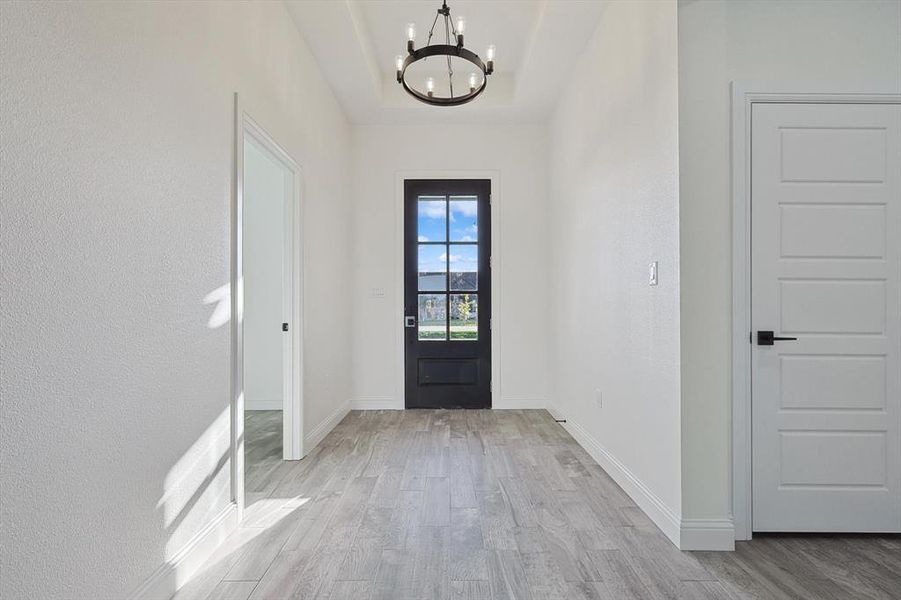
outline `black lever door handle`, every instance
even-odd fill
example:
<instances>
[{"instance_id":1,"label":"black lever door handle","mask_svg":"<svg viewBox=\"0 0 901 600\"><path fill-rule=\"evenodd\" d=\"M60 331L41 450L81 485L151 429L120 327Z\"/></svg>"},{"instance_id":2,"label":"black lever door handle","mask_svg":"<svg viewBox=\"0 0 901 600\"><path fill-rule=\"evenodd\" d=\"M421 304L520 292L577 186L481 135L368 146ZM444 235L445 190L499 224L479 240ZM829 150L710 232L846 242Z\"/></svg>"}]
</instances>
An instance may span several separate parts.
<instances>
[{"instance_id":1,"label":"black lever door handle","mask_svg":"<svg viewBox=\"0 0 901 600\"><path fill-rule=\"evenodd\" d=\"M775 336L773 331L757 331L757 344L763 346L773 346L775 341L794 341L798 339L795 337L783 337Z\"/></svg>"}]
</instances>

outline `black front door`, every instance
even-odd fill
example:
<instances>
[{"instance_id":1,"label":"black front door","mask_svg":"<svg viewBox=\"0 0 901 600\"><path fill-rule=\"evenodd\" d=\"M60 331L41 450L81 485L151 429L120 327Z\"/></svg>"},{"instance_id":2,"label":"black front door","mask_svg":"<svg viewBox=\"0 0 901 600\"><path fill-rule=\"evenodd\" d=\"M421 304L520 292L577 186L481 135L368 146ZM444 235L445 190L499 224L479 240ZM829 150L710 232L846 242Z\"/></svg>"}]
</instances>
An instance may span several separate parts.
<instances>
[{"instance_id":1,"label":"black front door","mask_svg":"<svg viewBox=\"0 0 901 600\"><path fill-rule=\"evenodd\" d=\"M491 371L490 180L405 180L405 400L407 408L489 408L491 404Z\"/></svg>"}]
</instances>

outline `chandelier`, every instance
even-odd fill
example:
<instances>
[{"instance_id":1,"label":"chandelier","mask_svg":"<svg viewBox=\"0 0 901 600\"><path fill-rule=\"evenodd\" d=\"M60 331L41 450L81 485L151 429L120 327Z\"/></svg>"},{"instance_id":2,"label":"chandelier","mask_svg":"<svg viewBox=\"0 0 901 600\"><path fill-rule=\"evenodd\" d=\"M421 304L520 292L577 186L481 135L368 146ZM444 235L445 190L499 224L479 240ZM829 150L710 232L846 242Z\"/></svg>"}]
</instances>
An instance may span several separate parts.
<instances>
[{"instance_id":1,"label":"chandelier","mask_svg":"<svg viewBox=\"0 0 901 600\"><path fill-rule=\"evenodd\" d=\"M490 45L487 49L485 62L475 53L464 47L464 37L465 21L464 17L457 17L455 22L451 17L450 10L445 0L439 9L429 32L426 46L415 49L416 28L414 23L407 24L407 56L396 56L396 76L398 83L402 85L405 91L421 102L438 106L454 106L464 104L474 99L485 90L488 75L494 72L495 45ZM412 85L407 76L408 67L417 62L426 60L431 57L445 58L447 70L447 95L439 95L436 91L436 79L432 75L424 79L424 89ZM463 86L458 84L455 92L454 72L452 59L461 59L471 64L473 68ZM444 17L445 43L432 45L432 39L440 17Z\"/></svg>"}]
</instances>

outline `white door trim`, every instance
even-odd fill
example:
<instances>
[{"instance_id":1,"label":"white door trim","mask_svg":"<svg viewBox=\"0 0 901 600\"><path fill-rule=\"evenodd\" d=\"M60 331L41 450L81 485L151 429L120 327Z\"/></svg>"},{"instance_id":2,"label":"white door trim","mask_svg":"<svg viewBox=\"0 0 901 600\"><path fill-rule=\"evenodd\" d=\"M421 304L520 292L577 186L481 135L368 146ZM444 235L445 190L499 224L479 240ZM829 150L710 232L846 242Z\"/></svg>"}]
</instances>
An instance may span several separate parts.
<instances>
[{"instance_id":1,"label":"white door trim","mask_svg":"<svg viewBox=\"0 0 901 600\"><path fill-rule=\"evenodd\" d=\"M490 207L491 215L491 291L492 297L491 316L491 354L492 408L496 408L500 402L502 389L500 364L501 338L501 282L500 278L501 268L501 213L500 208L501 192L500 171L494 170L479 171L461 170L426 170L422 171L400 171L396 173L395 224L395 394L392 404L395 409L405 409L405 373L404 290L404 180L409 179L488 179L491 183Z\"/></svg>"},{"instance_id":2,"label":"white door trim","mask_svg":"<svg viewBox=\"0 0 901 600\"><path fill-rule=\"evenodd\" d=\"M866 86L876 91L860 93L797 84L732 82L731 131L732 145L732 411L732 505L736 540L748 540L752 538L751 435L751 299L750 174L751 108L754 103L901 103L901 91L890 86Z\"/></svg>"},{"instance_id":3,"label":"white door trim","mask_svg":"<svg viewBox=\"0 0 901 600\"><path fill-rule=\"evenodd\" d=\"M285 269L292 283L285 291L284 306L291 316L289 336L284 336L283 369L285 380L283 399L283 456L285 460L298 460L304 457L303 420L303 351L302 338L303 320L303 244L299 234L303 225L302 172L297 162L258 124L245 112L240 97L235 93L235 111L233 160L234 166L231 211L231 275L230 279L231 299L231 386L230 399L231 433L232 497L238 508L238 520L243 519L244 499L244 411L243 375L244 359L243 306L243 262L244 146L246 137L251 137L279 159L293 174L293 201L285 204Z\"/></svg>"}]
</instances>

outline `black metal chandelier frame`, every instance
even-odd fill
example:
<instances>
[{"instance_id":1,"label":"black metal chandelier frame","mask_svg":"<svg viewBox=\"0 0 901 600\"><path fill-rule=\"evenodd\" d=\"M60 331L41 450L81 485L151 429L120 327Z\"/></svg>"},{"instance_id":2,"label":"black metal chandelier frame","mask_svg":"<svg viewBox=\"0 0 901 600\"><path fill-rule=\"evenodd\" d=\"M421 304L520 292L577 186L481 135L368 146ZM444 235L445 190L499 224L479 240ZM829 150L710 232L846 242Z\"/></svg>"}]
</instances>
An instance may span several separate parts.
<instances>
[{"instance_id":1,"label":"black metal chandelier frame","mask_svg":"<svg viewBox=\"0 0 901 600\"><path fill-rule=\"evenodd\" d=\"M464 47L464 36L462 31L457 31L451 18L450 9L445 0L437 11L436 16L430 29L426 46L416 49L413 38L407 41L407 54L402 63L397 65L396 76L397 80L403 87L405 91L418 100L427 104L439 106L455 106L464 104L473 100L483 92L487 84L487 76L492 74L494 69L494 60L490 59L483 62L479 55ZM411 86L406 79L407 68L414 63L433 56L445 56L447 61L448 84L450 97L437 96L430 90L424 93ZM468 93L454 96L454 72L451 60L453 57L460 58L474 65L481 73L481 85L473 85L471 80ZM444 18L446 44L430 44L440 17ZM452 38L456 43L452 44Z\"/></svg>"}]
</instances>

